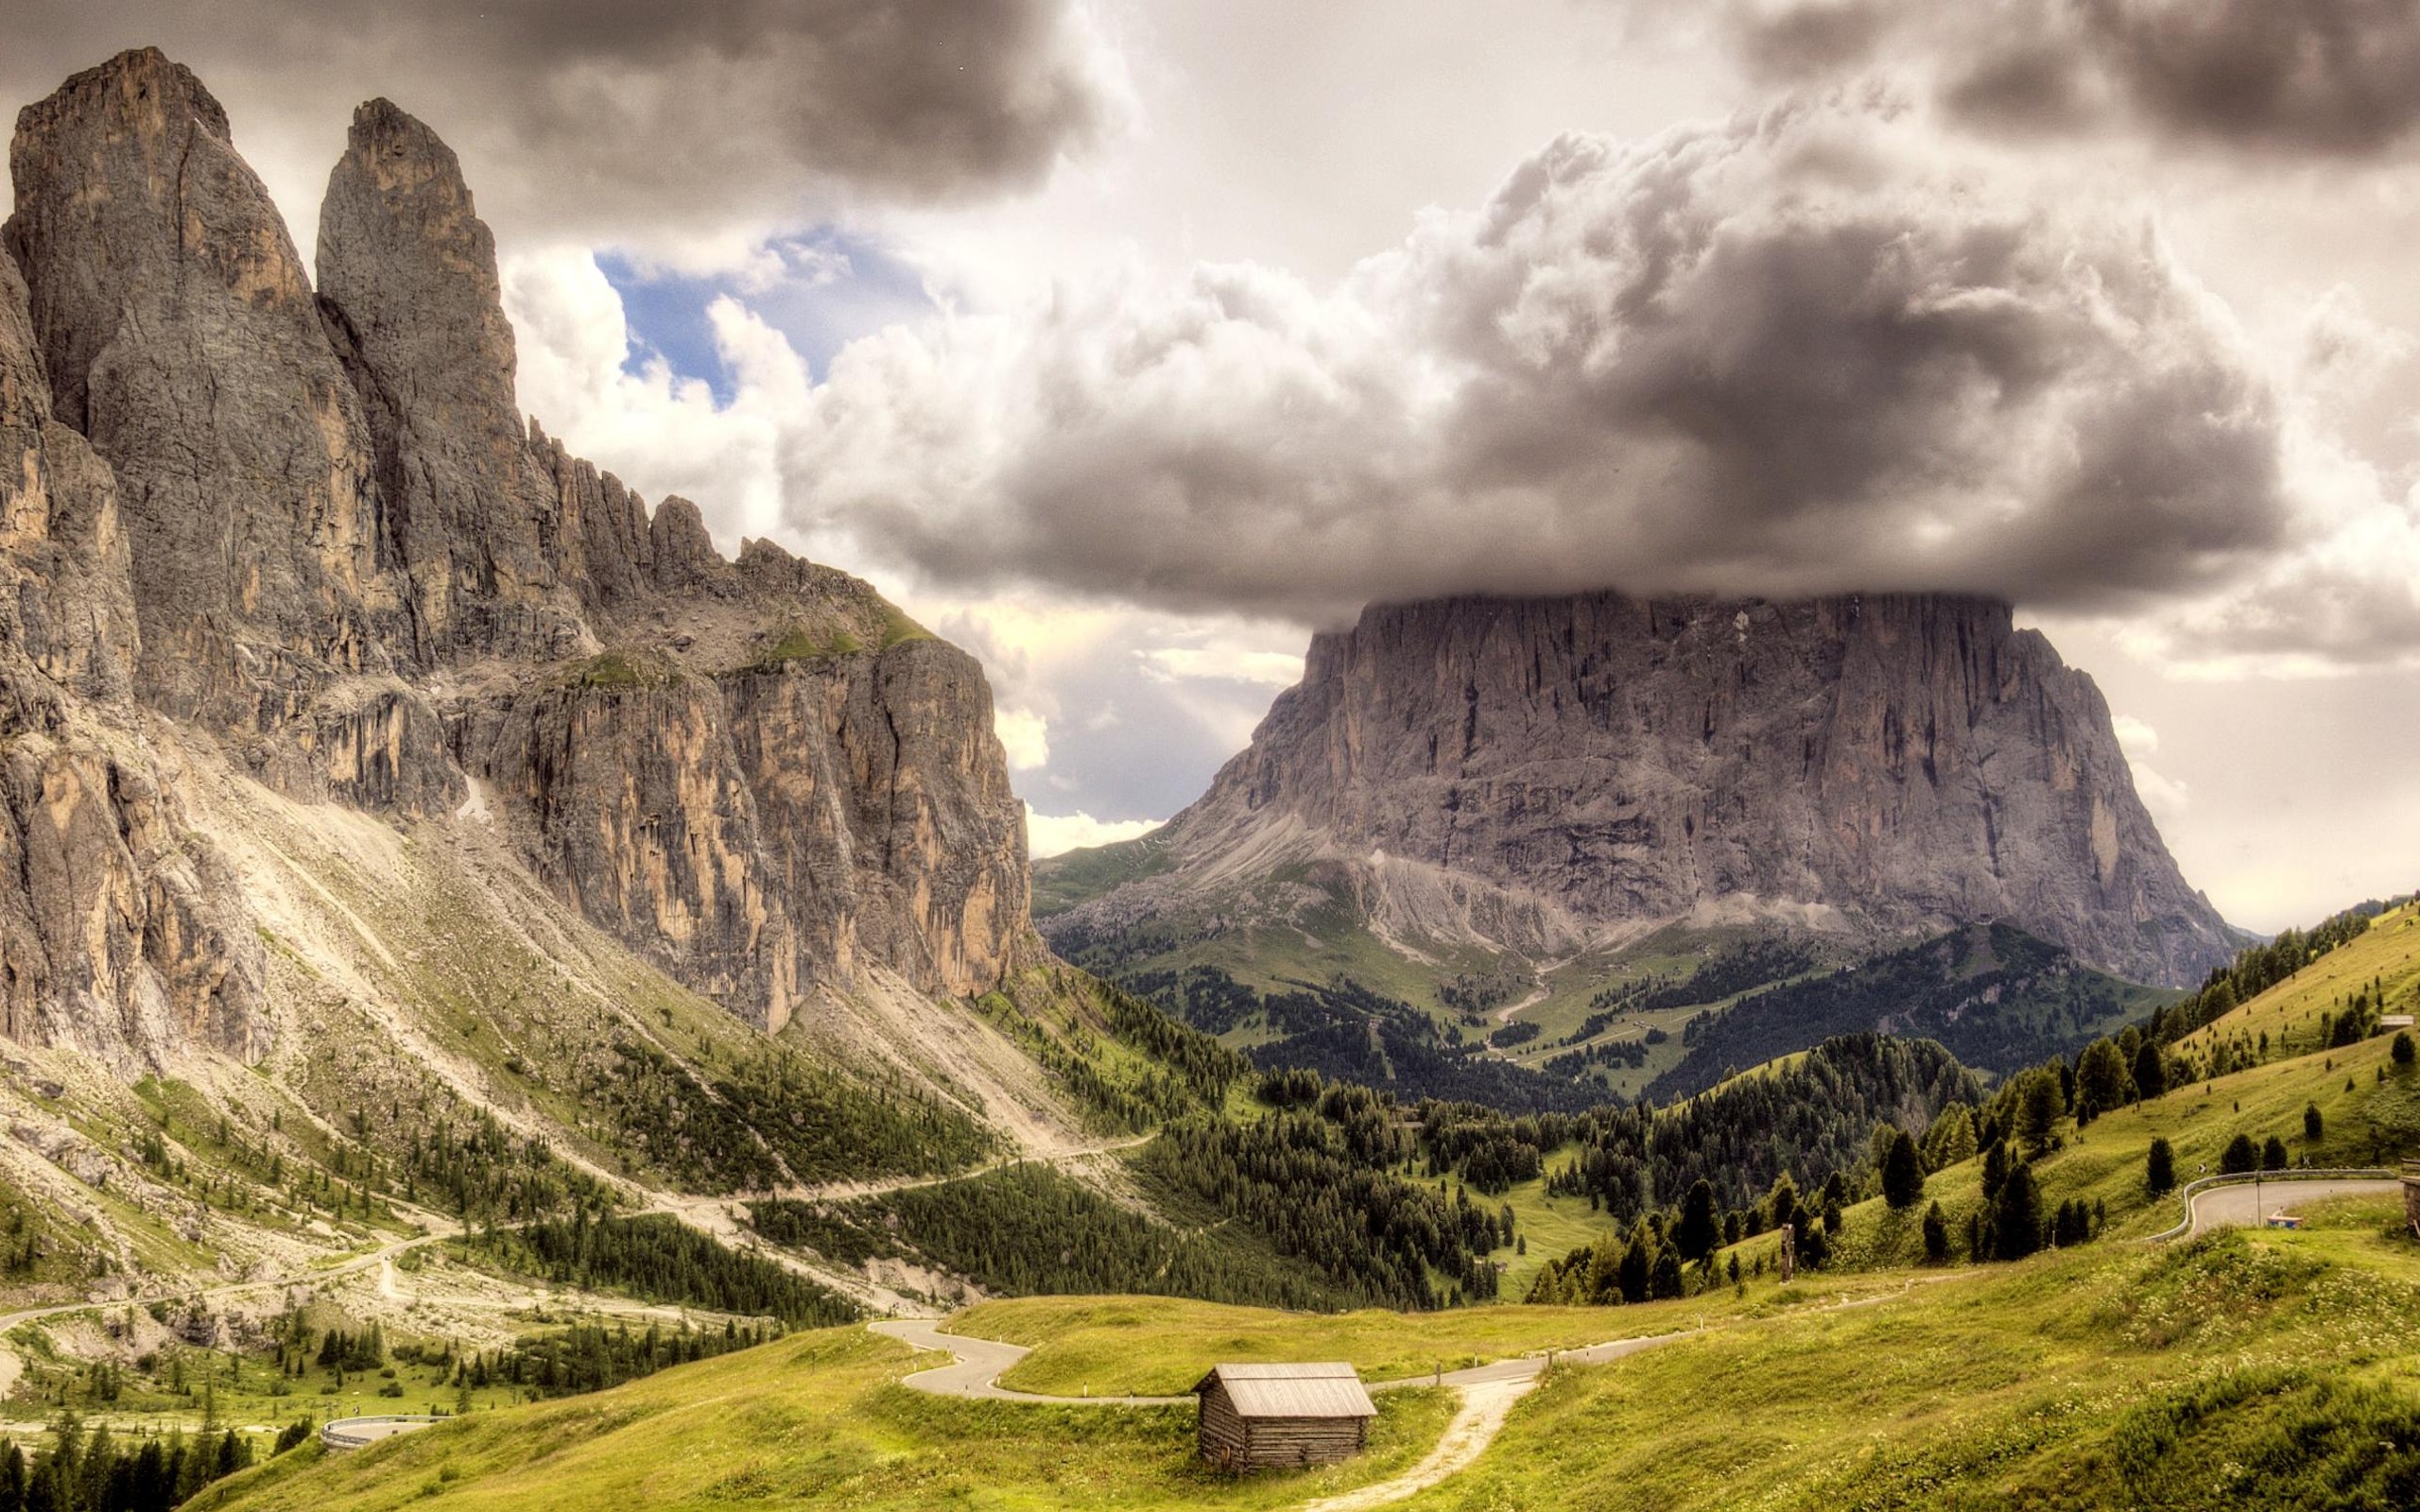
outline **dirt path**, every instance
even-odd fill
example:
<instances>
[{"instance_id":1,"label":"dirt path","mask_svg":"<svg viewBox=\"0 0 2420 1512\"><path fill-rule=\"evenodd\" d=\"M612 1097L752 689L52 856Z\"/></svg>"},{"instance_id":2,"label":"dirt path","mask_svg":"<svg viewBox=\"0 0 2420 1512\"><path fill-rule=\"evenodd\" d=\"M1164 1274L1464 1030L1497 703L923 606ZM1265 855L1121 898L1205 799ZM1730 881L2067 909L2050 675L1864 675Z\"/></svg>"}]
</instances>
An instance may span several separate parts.
<instances>
[{"instance_id":1,"label":"dirt path","mask_svg":"<svg viewBox=\"0 0 2420 1512\"><path fill-rule=\"evenodd\" d=\"M1535 1375L1524 1379L1490 1382L1460 1388L1461 1404L1435 1448L1424 1459L1398 1476L1351 1491L1307 1503L1303 1512L1357 1512L1389 1504L1433 1486L1478 1460L1501 1430L1513 1405L1539 1383Z\"/></svg>"},{"instance_id":2,"label":"dirt path","mask_svg":"<svg viewBox=\"0 0 2420 1512\"><path fill-rule=\"evenodd\" d=\"M1386 1505L1436 1485L1475 1462L1497 1437L1513 1405L1536 1386L1550 1364L1600 1365L1691 1335L1680 1332L1613 1341L1581 1349L1517 1357L1464 1369L1372 1383L1371 1391L1441 1385L1459 1392L1458 1410L1435 1448L1411 1469L1391 1479L1307 1504L1302 1512L1356 1512ZM892 1320L869 1324L871 1331L924 1349L949 1352L954 1364L910 1374L901 1383L912 1389L943 1396L1051 1405L1156 1406L1191 1403L1192 1397L1063 1397L1013 1391L997 1385L998 1378L1032 1351L1028 1347L944 1332L927 1320Z\"/></svg>"},{"instance_id":3,"label":"dirt path","mask_svg":"<svg viewBox=\"0 0 2420 1512\"><path fill-rule=\"evenodd\" d=\"M459 1226L434 1213L413 1211L411 1217L428 1227L426 1232L390 1242L375 1250L334 1263L277 1277L201 1288L181 1287L100 1302L89 1300L45 1306L0 1315L0 1400L8 1395L22 1373L22 1362L5 1341L6 1334L21 1325L51 1317L115 1308L140 1308L155 1302L197 1298L215 1300L296 1285L316 1284L375 1267L381 1271L381 1291L392 1284L394 1258L406 1252L459 1234Z\"/></svg>"},{"instance_id":4,"label":"dirt path","mask_svg":"<svg viewBox=\"0 0 2420 1512\"><path fill-rule=\"evenodd\" d=\"M1193 1397L1059 1397L1013 1391L997 1386L997 1379L1030 1352L1029 1348L969 1336L942 1334L931 1320L899 1319L869 1324L872 1332L905 1342L915 1349L950 1353L954 1363L906 1376L902 1384L925 1393L966 1399L1017 1401L1033 1404L1075 1405L1153 1406L1192 1403Z\"/></svg>"},{"instance_id":5,"label":"dirt path","mask_svg":"<svg viewBox=\"0 0 2420 1512\"><path fill-rule=\"evenodd\" d=\"M1536 963L1530 968L1533 985L1531 990L1521 999L1496 1011L1493 1016L1497 1023L1508 1023L1528 1009L1547 1001L1552 996L1551 975L1571 963L1575 956L1567 956L1559 959Z\"/></svg>"},{"instance_id":6,"label":"dirt path","mask_svg":"<svg viewBox=\"0 0 2420 1512\"><path fill-rule=\"evenodd\" d=\"M716 1197L642 1189L643 1213L666 1213L734 1248L749 1251L848 1297L873 1311L909 1318L944 1316L946 1311L855 1271L817 1263L794 1252L764 1242L753 1230L735 1217L732 1210L767 1195L785 1200L839 1201L930 1187L975 1177L1021 1162L1065 1166L1106 1158L1147 1143L1150 1134L1043 1154L1027 1152L951 1174L783 1188L769 1194Z\"/></svg>"}]
</instances>

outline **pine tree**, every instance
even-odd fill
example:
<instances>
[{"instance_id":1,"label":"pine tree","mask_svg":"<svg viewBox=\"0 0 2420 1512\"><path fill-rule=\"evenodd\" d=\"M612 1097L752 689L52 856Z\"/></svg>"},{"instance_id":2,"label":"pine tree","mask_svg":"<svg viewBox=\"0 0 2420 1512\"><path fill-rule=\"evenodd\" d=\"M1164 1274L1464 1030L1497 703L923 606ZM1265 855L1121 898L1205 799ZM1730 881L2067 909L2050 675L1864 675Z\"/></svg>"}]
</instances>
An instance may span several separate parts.
<instances>
[{"instance_id":1,"label":"pine tree","mask_svg":"<svg viewBox=\"0 0 2420 1512\"><path fill-rule=\"evenodd\" d=\"M2131 1102L2134 1090L2133 1077L2117 1042L2107 1038L2094 1040L2078 1059L2077 1077L2079 1091L2079 1122L2088 1121L2087 1115L2110 1111Z\"/></svg>"},{"instance_id":2,"label":"pine tree","mask_svg":"<svg viewBox=\"0 0 2420 1512\"><path fill-rule=\"evenodd\" d=\"M2222 1174L2240 1174L2252 1172L2259 1167L2259 1151L2248 1134L2237 1133L2225 1147L2221 1154L2220 1169Z\"/></svg>"},{"instance_id":3,"label":"pine tree","mask_svg":"<svg viewBox=\"0 0 2420 1512\"><path fill-rule=\"evenodd\" d=\"M2036 1158L2051 1148L2057 1122L2066 1110L2061 1081L2057 1074L2046 1069L2028 1074L2020 1103L2021 1130L2028 1151Z\"/></svg>"},{"instance_id":4,"label":"pine tree","mask_svg":"<svg viewBox=\"0 0 2420 1512\"><path fill-rule=\"evenodd\" d=\"M2420 1055L2420 1047L2416 1047L2412 1037L2408 1031L2398 1030L2391 1044L2391 1057L2394 1065L2399 1070L2410 1069L2414 1063L2416 1055Z\"/></svg>"},{"instance_id":5,"label":"pine tree","mask_svg":"<svg viewBox=\"0 0 2420 1512\"><path fill-rule=\"evenodd\" d=\"M1661 1246L1651 1269L1651 1297L1656 1299L1677 1298L1685 1295L1685 1287L1679 1252L1672 1246Z\"/></svg>"},{"instance_id":6,"label":"pine tree","mask_svg":"<svg viewBox=\"0 0 2420 1512\"><path fill-rule=\"evenodd\" d=\"M1893 1210L1906 1210L1923 1198L1926 1179L1923 1164L1912 1137L1902 1128L1891 1143L1882 1169L1882 1189L1887 1203Z\"/></svg>"},{"instance_id":7,"label":"pine tree","mask_svg":"<svg viewBox=\"0 0 2420 1512\"><path fill-rule=\"evenodd\" d=\"M2003 1141L1995 1141L1986 1151L1981 1180L1982 1194L1987 1201L1994 1199L2006 1181L2011 1160Z\"/></svg>"},{"instance_id":8,"label":"pine tree","mask_svg":"<svg viewBox=\"0 0 2420 1512\"><path fill-rule=\"evenodd\" d=\"M2146 1164L2146 1182L2148 1194L2157 1196L2175 1189L2175 1177L2172 1148L2166 1137L2154 1137L2150 1145Z\"/></svg>"},{"instance_id":9,"label":"pine tree","mask_svg":"<svg viewBox=\"0 0 2420 1512\"><path fill-rule=\"evenodd\" d=\"M1680 1255L1689 1261L1702 1261L1716 1248L1720 1236L1716 1215L1714 1194L1710 1182L1701 1177L1690 1188L1684 1201L1682 1214L1673 1235Z\"/></svg>"},{"instance_id":10,"label":"pine tree","mask_svg":"<svg viewBox=\"0 0 2420 1512\"><path fill-rule=\"evenodd\" d=\"M1799 1219L1797 1188L1790 1177L1785 1173L1776 1179L1767 1199L1770 1225L1774 1228L1796 1223Z\"/></svg>"},{"instance_id":11,"label":"pine tree","mask_svg":"<svg viewBox=\"0 0 2420 1512\"><path fill-rule=\"evenodd\" d=\"M2028 1162L2019 1160L2013 1164L1993 1203L1994 1251L1996 1258L2006 1261L2023 1259L2040 1248L2043 1227L2039 1194Z\"/></svg>"},{"instance_id":12,"label":"pine tree","mask_svg":"<svg viewBox=\"0 0 2420 1512\"><path fill-rule=\"evenodd\" d=\"M1634 1303L1650 1299L1654 1251L1658 1247L1648 1226L1641 1224L1633 1228L1630 1242L1617 1267L1617 1283L1622 1301Z\"/></svg>"},{"instance_id":13,"label":"pine tree","mask_svg":"<svg viewBox=\"0 0 2420 1512\"><path fill-rule=\"evenodd\" d=\"M1945 1216L1937 1200L1929 1205L1922 1222L1922 1232L1926 1258L1928 1263L1938 1264L1946 1263L1950 1257L1950 1241Z\"/></svg>"},{"instance_id":14,"label":"pine tree","mask_svg":"<svg viewBox=\"0 0 2420 1512\"><path fill-rule=\"evenodd\" d=\"M1979 1149L1974 1119L1970 1110L1964 1104L1953 1104L1935 1120L1926 1135L1923 1151L1927 1171L1936 1172L1973 1157Z\"/></svg>"},{"instance_id":15,"label":"pine tree","mask_svg":"<svg viewBox=\"0 0 2420 1512\"><path fill-rule=\"evenodd\" d=\"M2134 1079L2139 1097L2147 1101L2162 1097L2168 1088L2167 1067L2160 1044L2147 1039L2137 1055L2134 1071Z\"/></svg>"},{"instance_id":16,"label":"pine tree","mask_svg":"<svg viewBox=\"0 0 2420 1512\"><path fill-rule=\"evenodd\" d=\"M2304 1132L2307 1143L2317 1144L2322 1139L2324 1134L2324 1117L2315 1103L2308 1103L2304 1113Z\"/></svg>"},{"instance_id":17,"label":"pine tree","mask_svg":"<svg viewBox=\"0 0 2420 1512\"><path fill-rule=\"evenodd\" d=\"M2274 1134L2267 1138L2262 1146L2260 1160L2261 1168L2266 1171L2277 1171L2286 1169L2290 1162L2289 1153L2283 1141Z\"/></svg>"}]
</instances>

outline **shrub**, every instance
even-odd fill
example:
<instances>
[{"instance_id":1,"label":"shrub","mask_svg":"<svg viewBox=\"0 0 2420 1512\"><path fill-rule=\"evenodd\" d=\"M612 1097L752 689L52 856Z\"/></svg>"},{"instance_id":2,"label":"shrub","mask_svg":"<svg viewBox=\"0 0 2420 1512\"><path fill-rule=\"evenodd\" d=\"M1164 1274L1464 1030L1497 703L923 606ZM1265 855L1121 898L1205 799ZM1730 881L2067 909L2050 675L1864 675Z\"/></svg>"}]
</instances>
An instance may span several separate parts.
<instances>
[{"instance_id":1,"label":"shrub","mask_svg":"<svg viewBox=\"0 0 2420 1512\"><path fill-rule=\"evenodd\" d=\"M2248 1134L2238 1133L2225 1147L2221 1159L2220 1170L2223 1174L2243 1174L2256 1170L2260 1164L2259 1151Z\"/></svg>"}]
</instances>

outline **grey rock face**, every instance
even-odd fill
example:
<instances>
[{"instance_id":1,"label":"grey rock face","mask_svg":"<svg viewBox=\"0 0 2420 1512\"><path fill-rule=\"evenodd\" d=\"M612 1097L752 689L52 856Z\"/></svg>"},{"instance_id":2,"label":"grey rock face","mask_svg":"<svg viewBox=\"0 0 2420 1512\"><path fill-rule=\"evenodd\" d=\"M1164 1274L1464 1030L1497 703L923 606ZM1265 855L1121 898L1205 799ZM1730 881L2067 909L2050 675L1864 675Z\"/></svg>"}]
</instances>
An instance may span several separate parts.
<instances>
[{"instance_id":1,"label":"grey rock face","mask_svg":"<svg viewBox=\"0 0 2420 1512\"><path fill-rule=\"evenodd\" d=\"M709 682L652 667L635 676L557 686L512 701L475 756L490 781L532 819L537 869L590 919L635 946L678 979L765 1027L778 1028L791 1018L798 998L799 938L782 894L769 885L754 794L735 759L717 692Z\"/></svg>"},{"instance_id":2,"label":"grey rock face","mask_svg":"<svg viewBox=\"0 0 2420 1512\"><path fill-rule=\"evenodd\" d=\"M120 55L21 112L10 156L17 202L6 236L30 287L33 328L59 420L82 433L116 474L143 639L137 682L153 707L232 732L269 732L300 715L327 678L389 670L385 636L398 610L397 584L381 564L383 527L368 467L370 431L325 337L303 268L263 186L233 149L224 112L190 72L147 49Z\"/></svg>"},{"instance_id":3,"label":"grey rock face","mask_svg":"<svg viewBox=\"0 0 2420 1512\"><path fill-rule=\"evenodd\" d=\"M1593 929L1638 921L1765 913L1889 934L1960 920L2004 919L2103 968L2145 982L2193 982L2233 946L2212 906L2185 883L2136 795L2099 691L1998 602L1934 595L1843 597L1794 603L1701 599L1640 600L1609 593L1538 600L1464 599L1370 609L1352 630L1315 638L1302 683L1280 697L1251 744L1166 833L1179 872L1137 885L1154 897L1177 898L1204 879L1309 855L1349 863L1376 911L1407 869L1456 892L1461 922L1518 949L1554 949ZM1136 905L1114 897L1091 906L1096 919Z\"/></svg>"},{"instance_id":4,"label":"grey rock face","mask_svg":"<svg viewBox=\"0 0 2420 1512\"><path fill-rule=\"evenodd\" d=\"M977 993L998 984L1028 938L1023 833L978 666L917 631L865 584L759 541L727 562L688 501L645 502L519 416L493 248L451 151L423 124L383 99L360 108L323 206L316 295L266 192L233 149L225 113L191 73L147 49L82 73L21 115L10 157L17 197L0 276L0 1033L91 1045L131 1066L194 1042L257 1051L263 957L235 885L143 747L193 735L287 796L441 824L484 778L536 874L597 923L746 1019L778 1027L814 983L846 989L881 966L933 992Z\"/></svg>"},{"instance_id":5,"label":"grey rock face","mask_svg":"<svg viewBox=\"0 0 2420 1512\"><path fill-rule=\"evenodd\" d=\"M1028 886L1022 810L1010 789L980 671L962 651L931 639L917 639L810 665L736 674L722 679L736 754L756 793L772 865L788 897L817 902L800 914L818 921L814 955L842 963L862 955L887 963L928 990L967 996L990 989L1015 965L1027 932Z\"/></svg>"},{"instance_id":6,"label":"grey rock face","mask_svg":"<svg viewBox=\"0 0 2420 1512\"><path fill-rule=\"evenodd\" d=\"M78 433L53 421L23 286L11 265L0 259L0 1032L18 1040L69 1043L131 1070L197 1041L251 1058L268 1048L261 1008L261 945L226 900L233 885L214 846L192 833L173 793L135 746L112 736L110 715L126 711L138 643L127 541L119 526L115 480Z\"/></svg>"},{"instance_id":7,"label":"grey rock face","mask_svg":"<svg viewBox=\"0 0 2420 1512\"><path fill-rule=\"evenodd\" d=\"M562 531L556 491L533 456L514 397L514 335L503 313L493 236L477 217L454 153L422 123L382 98L360 106L322 205L317 265L322 313L361 398L374 438L376 475L392 536L410 586L412 648L420 662L493 653L546 658L569 653L582 643L578 606L559 586L554 544Z\"/></svg>"}]
</instances>

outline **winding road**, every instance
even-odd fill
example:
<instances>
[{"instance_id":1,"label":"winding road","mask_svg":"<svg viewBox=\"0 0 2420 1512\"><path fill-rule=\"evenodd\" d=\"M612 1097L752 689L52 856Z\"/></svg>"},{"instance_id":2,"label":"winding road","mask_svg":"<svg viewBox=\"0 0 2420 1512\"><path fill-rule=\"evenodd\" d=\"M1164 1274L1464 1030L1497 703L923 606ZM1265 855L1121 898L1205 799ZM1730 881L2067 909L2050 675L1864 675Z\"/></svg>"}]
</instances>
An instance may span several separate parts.
<instances>
[{"instance_id":1,"label":"winding road","mask_svg":"<svg viewBox=\"0 0 2420 1512\"><path fill-rule=\"evenodd\" d=\"M1538 1384L1549 1364L1605 1364L1689 1335L1677 1332L1608 1342L1585 1348L1520 1356L1463 1369L1370 1383L1373 1392L1409 1387L1442 1386L1456 1390L1461 1399L1455 1415L1430 1454L1396 1477L1308 1503L1303 1512L1357 1512L1389 1504L1435 1485L1474 1462L1500 1432L1513 1405ZM999 1386L998 1378L1032 1351L1027 1347L942 1332L928 1319L895 1319L869 1324L871 1331L920 1349L951 1353L952 1364L909 1374L902 1383L912 1389L947 1397L1053 1405L1142 1407L1191 1404L1193 1397L1104 1396L1065 1397L1014 1391Z\"/></svg>"},{"instance_id":2,"label":"winding road","mask_svg":"<svg viewBox=\"0 0 2420 1512\"><path fill-rule=\"evenodd\" d=\"M2190 1200L2191 1234L2223 1227L2256 1226L2265 1221L2266 1212L2289 1211L2301 1204L2345 1196L2398 1196L2402 1189L2398 1179L2371 1178L2296 1179L2286 1176L2257 1183L2218 1187L2195 1194Z\"/></svg>"}]
</instances>

